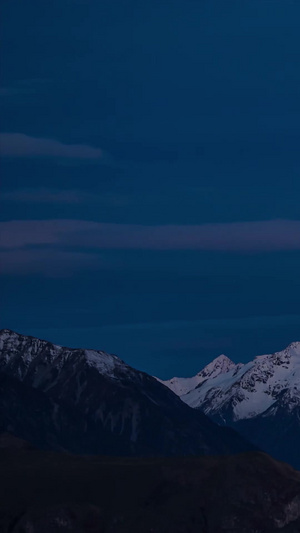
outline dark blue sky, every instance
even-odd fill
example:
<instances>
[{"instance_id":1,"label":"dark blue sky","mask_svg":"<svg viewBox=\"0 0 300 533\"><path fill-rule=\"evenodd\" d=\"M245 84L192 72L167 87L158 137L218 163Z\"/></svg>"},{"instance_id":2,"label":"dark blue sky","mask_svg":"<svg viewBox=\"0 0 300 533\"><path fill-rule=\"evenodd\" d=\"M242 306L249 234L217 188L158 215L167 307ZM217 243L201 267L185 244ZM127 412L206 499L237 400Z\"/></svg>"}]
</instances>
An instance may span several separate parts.
<instances>
[{"instance_id":1,"label":"dark blue sky","mask_svg":"<svg viewBox=\"0 0 300 533\"><path fill-rule=\"evenodd\" d=\"M288 343L300 339L299 287L300 257L300 3L295 0L189 0L155 1L3 0L2 5L1 138L1 165L2 185L1 220L2 326L72 346L92 347L114 352L132 365L162 377L195 374L207 361L223 352L236 361L244 361L260 353L281 349Z\"/></svg>"}]
</instances>

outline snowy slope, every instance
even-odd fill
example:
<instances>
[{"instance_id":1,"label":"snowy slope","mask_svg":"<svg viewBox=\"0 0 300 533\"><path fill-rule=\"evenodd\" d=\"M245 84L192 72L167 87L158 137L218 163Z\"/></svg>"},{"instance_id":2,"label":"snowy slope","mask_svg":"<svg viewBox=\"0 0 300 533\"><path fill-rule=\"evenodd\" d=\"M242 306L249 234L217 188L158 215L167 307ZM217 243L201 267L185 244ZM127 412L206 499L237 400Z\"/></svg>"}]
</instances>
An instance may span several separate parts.
<instances>
[{"instance_id":1,"label":"snowy slope","mask_svg":"<svg viewBox=\"0 0 300 533\"><path fill-rule=\"evenodd\" d=\"M193 378L175 378L163 383L179 395L184 402L209 416L214 422L232 427L237 430L247 439L252 441L255 445L271 454L278 459L288 462L300 470L300 342L294 342L282 351L257 357L248 363L236 365L229 360L220 365L218 357ZM225 356L220 356L222 361Z\"/></svg>"},{"instance_id":2,"label":"snowy slope","mask_svg":"<svg viewBox=\"0 0 300 533\"><path fill-rule=\"evenodd\" d=\"M164 381L156 378L176 394L181 397L193 390L197 387L202 383L208 379L212 379L216 377L221 374L224 374L232 369L235 369L237 365L234 364L229 358L222 354L210 363L196 375L190 378L185 378L175 377L169 380Z\"/></svg>"},{"instance_id":3,"label":"snowy slope","mask_svg":"<svg viewBox=\"0 0 300 533\"><path fill-rule=\"evenodd\" d=\"M211 416L218 414L225 422L228 418L235 421L254 417L263 413L273 407L275 410L277 400L285 401L287 409L292 410L299 403L300 379L300 343L296 342L289 345L285 350L271 354L259 356L249 363L236 365L225 372L220 372L217 376L213 376L204 381L197 387L182 396L182 400L192 407L201 407L203 411ZM285 390L285 397L281 394Z\"/></svg>"},{"instance_id":4,"label":"snowy slope","mask_svg":"<svg viewBox=\"0 0 300 533\"><path fill-rule=\"evenodd\" d=\"M72 359L73 363L77 363L81 360L87 365L96 369L103 375L112 378L121 372L130 375L134 374L131 368L116 356L101 351L78 349L71 349L56 345L44 340L32 337L24 336L9 330L2 330L0 337L0 369L4 368L23 380L26 378L30 380L35 387L39 381L46 378L47 374L47 370L51 369L51 375L54 369L59 371Z\"/></svg>"},{"instance_id":5,"label":"snowy slope","mask_svg":"<svg viewBox=\"0 0 300 533\"><path fill-rule=\"evenodd\" d=\"M214 417L218 415L224 422L251 418L266 412L275 413L277 401L284 402L287 409L292 410L299 404L300 392L300 342L294 342L285 349L277 353L258 356L247 364L235 364L223 355L214 360L195 376L191 378L174 378L163 383L180 396L183 401L193 408L200 408L207 414ZM273 411L269 409L273 407Z\"/></svg>"}]
</instances>

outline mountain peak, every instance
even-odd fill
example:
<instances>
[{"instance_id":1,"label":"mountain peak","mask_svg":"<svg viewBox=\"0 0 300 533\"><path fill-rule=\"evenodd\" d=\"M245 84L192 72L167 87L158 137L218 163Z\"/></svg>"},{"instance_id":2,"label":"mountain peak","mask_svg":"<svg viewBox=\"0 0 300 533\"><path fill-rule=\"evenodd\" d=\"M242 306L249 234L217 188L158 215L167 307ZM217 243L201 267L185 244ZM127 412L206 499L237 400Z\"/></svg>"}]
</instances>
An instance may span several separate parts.
<instances>
[{"instance_id":1,"label":"mountain peak","mask_svg":"<svg viewBox=\"0 0 300 533\"><path fill-rule=\"evenodd\" d=\"M249 419L269 411L269 409L282 404L284 398L285 404L290 400L290 411L299 406L300 378L300 342L293 342L283 350L273 353L255 357L253 361L245 364L235 365L225 356L221 356L213 361L202 370L198 375L204 378L195 389L181 399L191 406L200 408L207 414L213 417L219 416L223 419L225 415L231 422L243 419Z\"/></svg>"},{"instance_id":2,"label":"mountain peak","mask_svg":"<svg viewBox=\"0 0 300 533\"><path fill-rule=\"evenodd\" d=\"M286 349L288 352L294 354L292 355L300 356L300 341L297 341L290 343Z\"/></svg>"},{"instance_id":3,"label":"mountain peak","mask_svg":"<svg viewBox=\"0 0 300 533\"><path fill-rule=\"evenodd\" d=\"M19 335L17 333L9 329L1 329L0 332L0 341L2 341L2 342L13 337L14 338L15 338Z\"/></svg>"},{"instance_id":4,"label":"mountain peak","mask_svg":"<svg viewBox=\"0 0 300 533\"><path fill-rule=\"evenodd\" d=\"M253 447L237 435L229 433L216 425L201 413L192 410L152 377L131 367L116 356L96 350L68 348L54 345L50 342L8 331L2 332L0 350L0 414L5 422L3 429L42 447L61 448L77 453L96 453L118 455L185 455L206 453L225 453L229 450L242 451Z\"/></svg>"},{"instance_id":5,"label":"mountain peak","mask_svg":"<svg viewBox=\"0 0 300 533\"><path fill-rule=\"evenodd\" d=\"M202 383L208 379L212 379L222 374L226 373L232 369L237 367L234 362L229 359L225 354L221 354L194 376L189 378L174 377L169 380L164 381L162 380L158 380L166 386L176 394L181 397L188 393L194 389L198 388Z\"/></svg>"},{"instance_id":6,"label":"mountain peak","mask_svg":"<svg viewBox=\"0 0 300 533\"><path fill-rule=\"evenodd\" d=\"M236 364L233 361L224 354L221 354L210 362L208 366L213 365L211 366L229 365L231 366Z\"/></svg>"},{"instance_id":7,"label":"mountain peak","mask_svg":"<svg viewBox=\"0 0 300 533\"><path fill-rule=\"evenodd\" d=\"M213 378L220 374L222 374L228 372L228 371L236 366L236 364L225 355L223 354L222 354L217 357L210 363L203 368L198 374L198 376L204 377L208 377Z\"/></svg>"},{"instance_id":8,"label":"mountain peak","mask_svg":"<svg viewBox=\"0 0 300 533\"><path fill-rule=\"evenodd\" d=\"M44 368L44 375L46 375L46 366L50 371L54 368L59 371L67 364L72 361L74 366L79 362L97 370L101 374L113 379L115 372L122 372L122 374L130 374L131 368L126 363L116 356L99 350L76 348L67 348L60 345L53 344L47 340L43 340L30 336L17 333L8 329L4 329L0 331L0 369L5 366L7 368L18 368L19 375L24 378L39 361Z\"/></svg>"},{"instance_id":9,"label":"mountain peak","mask_svg":"<svg viewBox=\"0 0 300 533\"><path fill-rule=\"evenodd\" d=\"M211 362L224 361L233 362L224 354L220 354L219 356L212 360L214 361Z\"/></svg>"}]
</instances>

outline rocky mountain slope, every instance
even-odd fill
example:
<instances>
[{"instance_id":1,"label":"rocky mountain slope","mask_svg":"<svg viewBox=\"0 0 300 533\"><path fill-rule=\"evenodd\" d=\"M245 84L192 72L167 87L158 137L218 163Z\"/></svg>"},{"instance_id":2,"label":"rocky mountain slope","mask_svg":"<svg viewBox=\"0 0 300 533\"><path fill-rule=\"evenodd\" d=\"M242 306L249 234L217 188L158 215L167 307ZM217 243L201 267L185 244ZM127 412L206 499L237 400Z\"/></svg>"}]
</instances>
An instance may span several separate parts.
<instances>
[{"instance_id":1,"label":"rocky mountain slope","mask_svg":"<svg viewBox=\"0 0 300 533\"><path fill-rule=\"evenodd\" d=\"M176 395L152 377L129 366L116 356L99 351L60 347L39 339L18 334L9 330L1 330L0 335L0 429L26 439L39 448L63 449L78 453L99 453L111 455L180 455L193 454L232 453L251 448L235 431L215 425L208 417L184 404Z\"/></svg>"},{"instance_id":2,"label":"rocky mountain slope","mask_svg":"<svg viewBox=\"0 0 300 533\"><path fill-rule=\"evenodd\" d=\"M213 361L193 378L174 378L163 383L180 396L182 400L190 406L199 409L220 424L228 425L237 429L246 437L251 439L255 444L281 459L292 462L298 469L300 466L300 342L294 342L282 351L257 357L248 363L244 364L235 364L223 355Z\"/></svg>"}]
</instances>

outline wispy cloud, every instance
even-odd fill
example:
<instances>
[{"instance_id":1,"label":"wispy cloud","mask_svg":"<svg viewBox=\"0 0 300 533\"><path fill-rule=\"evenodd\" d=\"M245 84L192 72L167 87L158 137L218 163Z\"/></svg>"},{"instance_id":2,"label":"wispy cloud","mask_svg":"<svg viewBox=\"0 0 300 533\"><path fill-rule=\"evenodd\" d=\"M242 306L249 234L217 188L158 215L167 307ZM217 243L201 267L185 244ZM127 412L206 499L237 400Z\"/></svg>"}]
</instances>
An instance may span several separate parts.
<instances>
[{"instance_id":1,"label":"wispy cloud","mask_svg":"<svg viewBox=\"0 0 300 533\"><path fill-rule=\"evenodd\" d=\"M0 152L1 156L14 157L37 157L37 156L66 158L83 159L98 159L103 157L103 151L99 148L94 147L82 144L65 144L56 140L52 139L32 137L21 133L0 133Z\"/></svg>"},{"instance_id":2,"label":"wispy cloud","mask_svg":"<svg viewBox=\"0 0 300 533\"><path fill-rule=\"evenodd\" d=\"M205 224L196 226L180 226L176 225L150 226L102 223L79 220L56 220L17 220L0 223L0 246L7 248L13 248L37 245L54 245L78 247L83 248L87 247L99 249L138 249L161 250L206 250L232 252L267 252L285 250L300 250L300 221L286 220L277 220L246 222Z\"/></svg>"},{"instance_id":3,"label":"wispy cloud","mask_svg":"<svg viewBox=\"0 0 300 533\"><path fill-rule=\"evenodd\" d=\"M66 278L83 271L96 271L104 266L102 258L100 254L94 254L79 252L57 250L53 252L53 250L23 249L0 251L0 273L3 275L25 275L32 274L55 278Z\"/></svg>"},{"instance_id":4,"label":"wispy cloud","mask_svg":"<svg viewBox=\"0 0 300 533\"><path fill-rule=\"evenodd\" d=\"M49 204L75 205L86 204L91 204L108 205L114 207L122 206L128 204L128 195L115 193L108 191L100 193L74 189L69 189L65 190L59 189L50 189L46 188L34 189L29 188L27 189L20 189L3 192L1 195L1 201L16 203Z\"/></svg>"},{"instance_id":5,"label":"wispy cloud","mask_svg":"<svg viewBox=\"0 0 300 533\"><path fill-rule=\"evenodd\" d=\"M73 190L66 190L46 189L40 188L42 189L20 189L11 191L3 192L1 196L2 201L17 203L31 203L54 204L79 204L94 201L95 195L87 193L83 191Z\"/></svg>"}]
</instances>

